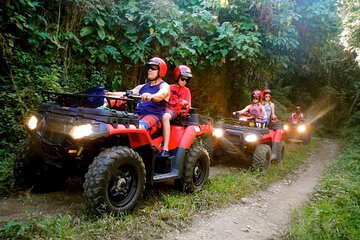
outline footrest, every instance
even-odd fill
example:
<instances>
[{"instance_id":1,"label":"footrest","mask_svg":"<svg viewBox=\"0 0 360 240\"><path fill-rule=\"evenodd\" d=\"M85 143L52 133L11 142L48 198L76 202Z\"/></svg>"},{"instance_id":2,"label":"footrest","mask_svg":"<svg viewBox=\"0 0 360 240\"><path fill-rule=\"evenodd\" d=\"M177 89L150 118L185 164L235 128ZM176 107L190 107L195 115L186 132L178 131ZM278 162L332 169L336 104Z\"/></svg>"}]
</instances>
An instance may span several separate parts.
<instances>
[{"instance_id":1,"label":"footrest","mask_svg":"<svg viewBox=\"0 0 360 240\"><path fill-rule=\"evenodd\" d=\"M173 179L179 176L179 171L176 169L175 169L168 173L159 174L155 174L153 178L153 179L155 182L163 180L166 180Z\"/></svg>"}]
</instances>

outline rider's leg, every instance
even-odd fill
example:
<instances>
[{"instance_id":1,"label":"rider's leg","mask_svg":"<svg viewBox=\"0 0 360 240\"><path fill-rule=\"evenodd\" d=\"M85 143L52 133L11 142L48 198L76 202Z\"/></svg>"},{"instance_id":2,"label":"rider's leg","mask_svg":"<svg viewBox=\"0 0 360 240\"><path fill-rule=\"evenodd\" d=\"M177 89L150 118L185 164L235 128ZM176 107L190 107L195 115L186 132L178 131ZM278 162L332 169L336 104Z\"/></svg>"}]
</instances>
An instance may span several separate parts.
<instances>
[{"instance_id":1,"label":"rider's leg","mask_svg":"<svg viewBox=\"0 0 360 240\"><path fill-rule=\"evenodd\" d=\"M163 114L162 118L163 128L163 132L164 144L163 149L167 151L169 150L170 131L170 126L171 114L167 112Z\"/></svg>"},{"instance_id":2,"label":"rider's leg","mask_svg":"<svg viewBox=\"0 0 360 240\"><path fill-rule=\"evenodd\" d=\"M150 135L155 133L157 130L161 128L162 124L161 120L156 116L154 115L146 115L144 116L139 116L139 124L143 126L148 132Z\"/></svg>"}]
</instances>

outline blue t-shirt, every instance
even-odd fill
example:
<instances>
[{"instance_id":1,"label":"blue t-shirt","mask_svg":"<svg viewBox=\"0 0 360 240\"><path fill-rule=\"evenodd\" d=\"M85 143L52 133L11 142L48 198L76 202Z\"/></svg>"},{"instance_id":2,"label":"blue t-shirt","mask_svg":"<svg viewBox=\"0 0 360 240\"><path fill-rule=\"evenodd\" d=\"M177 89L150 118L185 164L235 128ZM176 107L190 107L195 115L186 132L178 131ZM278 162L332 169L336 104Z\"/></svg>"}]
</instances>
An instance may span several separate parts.
<instances>
[{"instance_id":1,"label":"blue t-shirt","mask_svg":"<svg viewBox=\"0 0 360 240\"><path fill-rule=\"evenodd\" d=\"M154 115L161 119L163 114L164 114L166 105L168 103L164 100L158 102L150 101L142 101L137 105L136 110L139 116L152 115ZM140 95L146 92L151 94L155 94L156 93L160 90L160 86L165 82L162 81L154 86L150 86L150 83L146 83L139 91Z\"/></svg>"}]
</instances>

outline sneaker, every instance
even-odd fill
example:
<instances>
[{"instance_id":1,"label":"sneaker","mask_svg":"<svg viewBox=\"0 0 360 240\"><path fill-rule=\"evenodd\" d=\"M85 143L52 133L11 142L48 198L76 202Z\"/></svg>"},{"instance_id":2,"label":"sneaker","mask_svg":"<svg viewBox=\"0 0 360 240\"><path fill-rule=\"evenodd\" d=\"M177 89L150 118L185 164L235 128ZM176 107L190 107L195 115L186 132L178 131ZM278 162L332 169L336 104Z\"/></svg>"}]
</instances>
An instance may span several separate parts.
<instances>
[{"instance_id":1,"label":"sneaker","mask_svg":"<svg viewBox=\"0 0 360 240\"><path fill-rule=\"evenodd\" d=\"M169 151L165 150L164 150L158 155L161 157L169 157L170 155L169 156Z\"/></svg>"}]
</instances>

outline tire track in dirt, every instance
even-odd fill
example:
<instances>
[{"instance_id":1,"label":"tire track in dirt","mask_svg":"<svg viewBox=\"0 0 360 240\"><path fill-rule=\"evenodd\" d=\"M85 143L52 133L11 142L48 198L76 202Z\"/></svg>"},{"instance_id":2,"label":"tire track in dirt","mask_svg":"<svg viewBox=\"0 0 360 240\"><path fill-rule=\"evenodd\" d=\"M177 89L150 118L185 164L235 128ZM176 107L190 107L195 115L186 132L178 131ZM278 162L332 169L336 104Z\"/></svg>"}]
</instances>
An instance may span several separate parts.
<instances>
[{"instance_id":1,"label":"tire track in dirt","mask_svg":"<svg viewBox=\"0 0 360 240\"><path fill-rule=\"evenodd\" d=\"M198 221L191 226L181 232L177 231L169 233L163 239L190 240L210 239L223 240L276 239L286 231L292 210L299 207L310 198L312 194L322 172L334 161L339 149L339 144L337 140L326 139L322 139L320 147L308 157L307 163L294 174L290 176L285 180L280 181L273 184L267 189L256 194L243 198L236 204L224 209L220 209L204 216L194 216Z\"/></svg>"}]
</instances>

